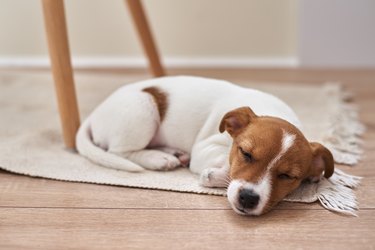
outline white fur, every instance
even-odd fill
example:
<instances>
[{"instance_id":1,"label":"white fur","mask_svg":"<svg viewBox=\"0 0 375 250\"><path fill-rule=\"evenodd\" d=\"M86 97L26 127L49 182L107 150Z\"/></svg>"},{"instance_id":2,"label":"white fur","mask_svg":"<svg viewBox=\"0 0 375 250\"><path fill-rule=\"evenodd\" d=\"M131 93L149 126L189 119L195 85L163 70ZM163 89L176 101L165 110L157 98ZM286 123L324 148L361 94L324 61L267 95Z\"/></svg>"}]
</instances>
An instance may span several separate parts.
<instances>
[{"instance_id":1,"label":"white fur","mask_svg":"<svg viewBox=\"0 0 375 250\"><path fill-rule=\"evenodd\" d=\"M228 188L227 194L228 200L233 210L240 214L258 215L261 214L265 206L268 202L272 188L271 180L267 172L264 177L259 180L258 183L253 183L242 180L233 180L230 184ZM239 205L238 200L238 196L241 189L250 189L260 197L259 202L255 209L244 209ZM242 212L243 209L246 213Z\"/></svg>"},{"instance_id":2,"label":"white fur","mask_svg":"<svg viewBox=\"0 0 375 250\"><path fill-rule=\"evenodd\" d=\"M179 159L175 156L161 151L148 149L156 147L166 147L186 152L191 155L190 168L193 173L201 174L201 184L208 186L222 186L225 174L229 169L228 156L232 141L231 137L226 133L221 134L218 130L220 121L227 112L242 106L249 106L259 116L271 116L278 117L300 127L300 123L297 117L290 107L275 96L256 90L237 86L225 81L196 77L180 76L178 77L166 77L148 80L122 87L115 92L93 111L79 129L76 140L77 148L80 153L95 162L106 167L114 168L129 171L141 171L145 168L155 170L171 169L177 166ZM146 87L156 87L166 93L168 100L167 112L164 120L160 121L158 111L151 95L142 91ZM261 196L259 205L251 214L257 214L262 210L271 189L271 184L267 174L259 183L255 184L239 182L244 186L249 186ZM293 143L295 136L284 133L281 152L271 163L269 168L290 148ZM238 181L232 181L227 193L233 206L233 199L238 191Z\"/></svg>"},{"instance_id":3,"label":"white fur","mask_svg":"<svg viewBox=\"0 0 375 250\"><path fill-rule=\"evenodd\" d=\"M268 171L274 167L277 161L281 159L284 154L291 148L294 143L294 141L296 137L296 135L287 133L286 131L283 131L283 136L281 145L281 149L277 156L270 162L267 168Z\"/></svg>"},{"instance_id":4,"label":"white fur","mask_svg":"<svg viewBox=\"0 0 375 250\"><path fill-rule=\"evenodd\" d=\"M296 136L297 135L286 133L288 132L284 131L283 132L282 147L281 154L285 154L288 150L289 149L291 148L294 143Z\"/></svg>"}]
</instances>

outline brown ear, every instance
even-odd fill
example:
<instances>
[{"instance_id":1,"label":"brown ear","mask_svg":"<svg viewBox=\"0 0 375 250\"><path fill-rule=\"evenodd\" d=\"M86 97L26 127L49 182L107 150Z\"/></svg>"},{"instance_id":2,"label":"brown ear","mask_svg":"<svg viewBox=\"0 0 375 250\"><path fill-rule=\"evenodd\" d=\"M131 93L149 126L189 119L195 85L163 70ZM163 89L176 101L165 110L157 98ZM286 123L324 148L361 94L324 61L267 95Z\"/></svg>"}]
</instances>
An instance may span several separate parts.
<instances>
[{"instance_id":1,"label":"brown ear","mask_svg":"<svg viewBox=\"0 0 375 250\"><path fill-rule=\"evenodd\" d=\"M219 130L222 134L225 130L226 131L232 136L236 135L240 132L250 123L251 119L256 117L255 113L248 107L242 107L231 111L224 115L222 119L220 125Z\"/></svg>"},{"instance_id":2,"label":"brown ear","mask_svg":"<svg viewBox=\"0 0 375 250\"><path fill-rule=\"evenodd\" d=\"M324 178L328 178L332 176L334 172L334 160L332 155L330 151L325 147L319 143L315 142L311 142L310 145L312 150L313 156L312 164L311 164L309 176L308 178L312 180L319 180L321 175L324 170Z\"/></svg>"}]
</instances>

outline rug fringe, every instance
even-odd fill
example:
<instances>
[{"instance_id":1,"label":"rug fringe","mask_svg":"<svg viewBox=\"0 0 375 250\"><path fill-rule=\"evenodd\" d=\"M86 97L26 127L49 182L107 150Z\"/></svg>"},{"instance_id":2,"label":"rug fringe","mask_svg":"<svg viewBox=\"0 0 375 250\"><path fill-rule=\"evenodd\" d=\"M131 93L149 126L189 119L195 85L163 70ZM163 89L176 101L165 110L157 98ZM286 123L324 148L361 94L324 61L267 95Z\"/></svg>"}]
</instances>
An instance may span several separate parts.
<instances>
[{"instance_id":1,"label":"rug fringe","mask_svg":"<svg viewBox=\"0 0 375 250\"><path fill-rule=\"evenodd\" d=\"M336 162L348 165L355 165L360 161L363 152L360 147L362 143L360 136L365 132L365 126L358 120L358 110L356 105L346 103L352 99L351 95L341 89L341 85L337 84L326 85L325 90L328 96L330 92L337 90L339 87L339 95L340 101L336 103L342 103L337 106L336 116L332 116L330 123L331 130L327 132L327 136L322 140L331 151Z\"/></svg>"},{"instance_id":2,"label":"rug fringe","mask_svg":"<svg viewBox=\"0 0 375 250\"><path fill-rule=\"evenodd\" d=\"M304 183L296 190L285 198L285 201L309 203L314 202L319 200L323 207L329 210L346 215L357 216L358 206L355 193L354 193L353 189L357 188L360 184L362 177L355 176L347 174L337 168L334 173L329 179L323 178L319 183Z\"/></svg>"},{"instance_id":3,"label":"rug fringe","mask_svg":"<svg viewBox=\"0 0 375 250\"><path fill-rule=\"evenodd\" d=\"M339 184L347 187L353 189L357 188L360 184L360 183L363 178L363 177L356 176L348 174L339 169L335 169L335 174L329 179L328 180L334 184Z\"/></svg>"},{"instance_id":4,"label":"rug fringe","mask_svg":"<svg viewBox=\"0 0 375 250\"><path fill-rule=\"evenodd\" d=\"M329 179L323 179L320 184L317 191L319 200L323 207L329 210L348 215L357 216L358 207L358 203L353 189L358 187L362 178L357 176L349 175L338 169L336 169L334 175Z\"/></svg>"}]
</instances>

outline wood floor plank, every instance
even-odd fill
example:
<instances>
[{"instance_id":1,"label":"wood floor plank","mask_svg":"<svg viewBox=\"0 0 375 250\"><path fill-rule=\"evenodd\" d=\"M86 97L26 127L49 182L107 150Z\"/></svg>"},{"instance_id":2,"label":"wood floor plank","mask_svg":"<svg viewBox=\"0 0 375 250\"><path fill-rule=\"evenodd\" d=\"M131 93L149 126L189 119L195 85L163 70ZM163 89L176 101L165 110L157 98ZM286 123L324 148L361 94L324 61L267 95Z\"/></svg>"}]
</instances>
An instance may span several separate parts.
<instances>
[{"instance_id":1,"label":"wood floor plank","mask_svg":"<svg viewBox=\"0 0 375 250\"><path fill-rule=\"evenodd\" d=\"M80 249L84 248L95 249L103 248L112 249L118 248L135 249L234 249L239 248L266 249L297 249L345 249L350 245L357 247L351 249L370 249L375 247L375 211L362 211L360 218L347 217L331 214L327 211L316 210L312 211L306 210L288 211L284 210L274 211L262 217L249 217L239 216L228 210L158 210L96 209L11 209L1 209L0 216L0 248L31 248L48 249L53 248L64 249L68 247Z\"/></svg>"},{"instance_id":2,"label":"wood floor plank","mask_svg":"<svg viewBox=\"0 0 375 250\"><path fill-rule=\"evenodd\" d=\"M84 207L89 208L185 208L195 209L208 208L216 209L217 208L229 208L225 198L220 196L202 195L187 193L172 192L144 189L131 188L102 185L66 182L36 178L10 174L4 172L0 174L0 207L72 207L80 208Z\"/></svg>"}]
</instances>

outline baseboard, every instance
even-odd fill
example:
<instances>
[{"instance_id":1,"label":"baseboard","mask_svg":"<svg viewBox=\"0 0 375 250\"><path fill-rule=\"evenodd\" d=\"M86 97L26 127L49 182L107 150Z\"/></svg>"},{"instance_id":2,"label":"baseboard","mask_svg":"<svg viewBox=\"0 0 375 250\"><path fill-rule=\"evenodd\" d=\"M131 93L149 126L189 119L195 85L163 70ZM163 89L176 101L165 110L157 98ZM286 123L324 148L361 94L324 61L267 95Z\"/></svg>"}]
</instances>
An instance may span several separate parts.
<instances>
[{"instance_id":1,"label":"baseboard","mask_svg":"<svg viewBox=\"0 0 375 250\"><path fill-rule=\"evenodd\" d=\"M168 68L261 68L287 68L296 67L299 65L297 58L291 57L269 58L253 58L231 57L165 57L163 60L163 64ZM82 69L93 68L143 68L147 67L147 62L145 58L141 57L72 57L72 63L74 68ZM50 66L49 60L47 56L41 57L0 57L0 68L49 68Z\"/></svg>"}]
</instances>

